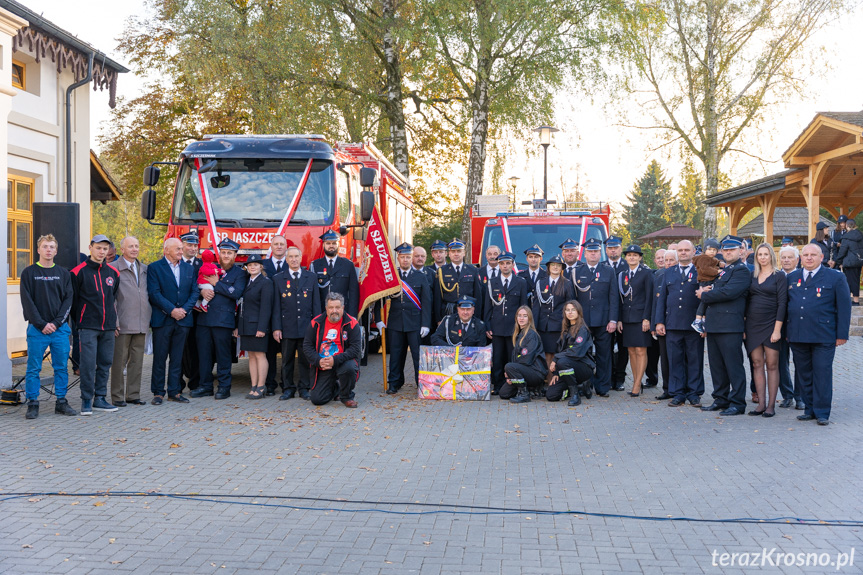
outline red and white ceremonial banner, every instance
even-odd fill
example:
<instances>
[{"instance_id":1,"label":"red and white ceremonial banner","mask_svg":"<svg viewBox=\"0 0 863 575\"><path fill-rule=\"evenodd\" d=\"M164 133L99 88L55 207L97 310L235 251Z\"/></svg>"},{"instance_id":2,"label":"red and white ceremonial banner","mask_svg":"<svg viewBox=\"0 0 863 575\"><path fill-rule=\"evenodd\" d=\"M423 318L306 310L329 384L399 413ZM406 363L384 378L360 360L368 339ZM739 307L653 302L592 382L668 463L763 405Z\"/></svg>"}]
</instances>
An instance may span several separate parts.
<instances>
[{"instance_id":1,"label":"red and white ceremonial banner","mask_svg":"<svg viewBox=\"0 0 863 575\"><path fill-rule=\"evenodd\" d=\"M377 205L376 204L372 218L369 223L362 258L362 265L359 278L360 303L359 313L360 317L370 304L378 300L400 292L402 288L396 269L388 239L387 231Z\"/></svg>"}]
</instances>

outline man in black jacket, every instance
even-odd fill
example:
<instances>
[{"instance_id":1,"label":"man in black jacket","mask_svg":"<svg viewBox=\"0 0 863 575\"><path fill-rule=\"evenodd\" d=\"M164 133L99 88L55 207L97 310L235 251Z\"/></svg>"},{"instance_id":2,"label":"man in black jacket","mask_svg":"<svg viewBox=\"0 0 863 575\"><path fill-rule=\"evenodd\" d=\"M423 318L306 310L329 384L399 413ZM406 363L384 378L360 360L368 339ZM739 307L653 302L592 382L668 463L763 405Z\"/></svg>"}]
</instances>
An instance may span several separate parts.
<instances>
[{"instance_id":1,"label":"man in black jacket","mask_svg":"<svg viewBox=\"0 0 863 575\"><path fill-rule=\"evenodd\" d=\"M859 299L861 272L861 267L863 267L863 234L857 227L855 220L849 218L846 223L846 231L842 238L841 243L836 260L836 267L841 266L842 271L846 277L850 288L852 299L852 306L859 306Z\"/></svg>"},{"instance_id":2,"label":"man in black jacket","mask_svg":"<svg viewBox=\"0 0 863 575\"><path fill-rule=\"evenodd\" d=\"M115 333L117 322L115 298L119 285L119 272L105 261L112 243L104 234L95 235L89 245L90 257L71 270L74 295L73 314L79 330L80 361L81 415L92 415L94 409L98 411L118 411L117 407L106 400L109 371L112 364Z\"/></svg>"},{"instance_id":3,"label":"man in black jacket","mask_svg":"<svg viewBox=\"0 0 863 575\"><path fill-rule=\"evenodd\" d=\"M68 384L67 364L70 350L69 343L70 328L68 322L73 300L73 291L70 272L53 262L59 245L55 237L49 234L38 238L37 242L38 262L23 269L20 278L20 294L24 318L29 324L27 328L27 349L28 357L25 388L28 405L26 419L38 418L39 405L40 377L45 350L50 347L54 381L54 392L56 396L55 413L73 416L78 414L67 402L66 395Z\"/></svg>"},{"instance_id":4,"label":"man in black jacket","mask_svg":"<svg viewBox=\"0 0 863 575\"><path fill-rule=\"evenodd\" d=\"M457 306L457 312L443 318L435 332L431 337L431 343L435 346L450 346L483 347L488 344L485 324L479 319L474 317L476 301L472 297L464 295L459 298Z\"/></svg>"},{"instance_id":5,"label":"man in black jacket","mask_svg":"<svg viewBox=\"0 0 863 575\"><path fill-rule=\"evenodd\" d=\"M313 370L310 398L313 405L322 405L337 398L347 407L356 409L357 403L354 399L354 388L359 375L359 360L362 354L361 328L358 321L353 317L345 313L345 305L343 295L331 291L326 297L325 305L326 313L313 318L304 338L303 351Z\"/></svg>"},{"instance_id":6,"label":"man in black jacket","mask_svg":"<svg viewBox=\"0 0 863 575\"><path fill-rule=\"evenodd\" d=\"M301 399L310 400L310 392L309 361L304 354L303 347L304 336L308 327L320 308L320 292L318 288L316 275L301 268L302 254L298 247L292 246L286 251L287 269L271 278L274 282L273 329L273 338L280 346L283 360L282 369L283 392L279 399L284 400L292 399L298 391ZM298 384L295 384L294 374L295 356L299 371Z\"/></svg>"},{"instance_id":7,"label":"man in black jacket","mask_svg":"<svg viewBox=\"0 0 863 575\"><path fill-rule=\"evenodd\" d=\"M309 271L317 274L322 305L329 293L340 293L345 301L344 305L346 313L353 317L358 316L359 302L359 287L357 271L351 260L338 255L340 237L336 232L329 230L319 237L323 242L324 257L316 259L311 263ZM322 307L319 313L324 313L326 309Z\"/></svg>"}]
</instances>

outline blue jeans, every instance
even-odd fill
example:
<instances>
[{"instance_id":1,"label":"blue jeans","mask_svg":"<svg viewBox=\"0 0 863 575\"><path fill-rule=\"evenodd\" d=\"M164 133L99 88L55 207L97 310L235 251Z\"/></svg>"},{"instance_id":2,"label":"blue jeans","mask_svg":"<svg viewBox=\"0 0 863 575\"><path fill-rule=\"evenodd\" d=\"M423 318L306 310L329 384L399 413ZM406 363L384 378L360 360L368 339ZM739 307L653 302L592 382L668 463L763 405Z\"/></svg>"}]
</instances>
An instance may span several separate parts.
<instances>
[{"instance_id":1,"label":"blue jeans","mask_svg":"<svg viewBox=\"0 0 863 575\"><path fill-rule=\"evenodd\" d=\"M69 323L65 323L52 334L46 335L29 323L26 332L28 356L25 387L27 400L38 400L41 382L40 377L45 350L50 348L52 365L54 373L54 391L57 398L65 398L68 386L68 372L67 367L70 351L70 344L69 340L70 330Z\"/></svg>"}]
</instances>

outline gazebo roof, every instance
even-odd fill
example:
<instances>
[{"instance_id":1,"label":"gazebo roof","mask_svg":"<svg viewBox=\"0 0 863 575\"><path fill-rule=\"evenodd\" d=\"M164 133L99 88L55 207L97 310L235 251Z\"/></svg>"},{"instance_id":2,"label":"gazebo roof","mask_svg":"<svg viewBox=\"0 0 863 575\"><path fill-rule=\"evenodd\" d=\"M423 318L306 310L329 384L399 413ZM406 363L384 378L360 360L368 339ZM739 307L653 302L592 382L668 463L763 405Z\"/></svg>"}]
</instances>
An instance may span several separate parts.
<instances>
[{"instance_id":1,"label":"gazebo roof","mask_svg":"<svg viewBox=\"0 0 863 575\"><path fill-rule=\"evenodd\" d=\"M681 239L700 238L703 236L703 232L682 224L673 223L669 226L642 236L636 239L641 240L668 239Z\"/></svg>"},{"instance_id":2,"label":"gazebo roof","mask_svg":"<svg viewBox=\"0 0 863 575\"><path fill-rule=\"evenodd\" d=\"M799 208L787 207L775 209L773 220L773 232L775 236L808 237L808 208ZM737 235L744 236L763 236L764 226L764 214L759 214L746 224L740 227ZM821 215L820 221L834 227L835 223Z\"/></svg>"}]
</instances>

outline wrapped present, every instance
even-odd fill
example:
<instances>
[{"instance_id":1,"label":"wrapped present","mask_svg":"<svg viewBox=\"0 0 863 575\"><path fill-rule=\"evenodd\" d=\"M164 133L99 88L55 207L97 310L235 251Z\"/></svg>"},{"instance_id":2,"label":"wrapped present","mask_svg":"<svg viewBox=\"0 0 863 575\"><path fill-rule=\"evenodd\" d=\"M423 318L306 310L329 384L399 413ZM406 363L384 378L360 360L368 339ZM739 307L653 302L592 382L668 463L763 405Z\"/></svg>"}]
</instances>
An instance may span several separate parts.
<instances>
[{"instance_id":1,"label":"wrapped present","mask_svg":"<svg viewBox=\"0 0 863 575\"><path fill-rule=\"evenodd\" d=\"M422 399L467 400L490 401L491 383L490 373L492 354L491 346L483 347L473 347L421 346L418 397Z\"/></svg>"}]
</instances>

